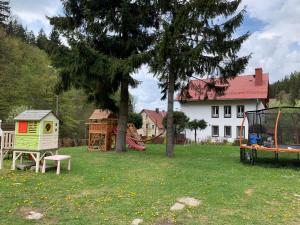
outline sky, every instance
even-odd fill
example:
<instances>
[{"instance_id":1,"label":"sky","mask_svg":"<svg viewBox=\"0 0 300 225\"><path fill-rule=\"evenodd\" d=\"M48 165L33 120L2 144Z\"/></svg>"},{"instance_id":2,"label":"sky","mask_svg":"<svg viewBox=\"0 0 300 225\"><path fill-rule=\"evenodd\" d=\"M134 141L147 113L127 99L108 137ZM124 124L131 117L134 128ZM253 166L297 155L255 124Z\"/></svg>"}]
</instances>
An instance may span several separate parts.
<instances>
[{"instance_id":1,"label":"sky","mask_svg":"<svg viewBox=\"0 0 300 225\"><path fill-rule=\"evenodd\" d=\"M246 6L247 14L243 24L238 31L240 33L250 31L251 35L248 40L244 43L240 51L239 55L247 55L251 53L252 55L244 74L253 74L255 68L262 67L265 73L269 73L270 83L272 83L283 78L293 72L300 69L300 0L243 0L241 8ZM12 12L24 26L36 33L42 28L48 33L52 30L46 16L51 16L58 15L63 13L62 5L60 0L11 0ZM141 85L129 92L134 96L135 108L137 112L142 110L143 108L150 109L160 108L162 110L166 110L166 101L160 101L161 94L157 85L157 81L149 72L147 67L143 66L134 76L137 80L141 81ZM180 109L180 105L176 102L175 109Z\"/></svg>"}]
</instances>

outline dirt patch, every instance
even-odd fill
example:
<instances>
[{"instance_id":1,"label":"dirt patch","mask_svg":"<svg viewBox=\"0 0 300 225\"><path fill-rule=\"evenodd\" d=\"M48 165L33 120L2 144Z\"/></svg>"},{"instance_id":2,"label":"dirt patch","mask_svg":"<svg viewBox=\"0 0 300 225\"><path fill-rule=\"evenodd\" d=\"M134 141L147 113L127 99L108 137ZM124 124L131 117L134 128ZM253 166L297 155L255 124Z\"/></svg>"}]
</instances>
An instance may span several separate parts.
<instances>
[{"instance_id":1,"label":"dirt patch","mask_svg":"<svg viewBox=\"0 0 300 225\"><path fill-rule=\"evenodd\" d=\"M248 196L251 197L254 191L254 190L250 188L251 189L247 189L243 192Z\"/></svg>"},{"instance_id":2,"label":"dirt patch","mask_svg":"<svg viewBox=\"0 0 300 225\"><path fill-rule=\"evenodd\" d=\"M165 218L163 219L161 219L154 223L153 225L174 225L176 224L169 219Z\"/></svg>"}]
</instances>

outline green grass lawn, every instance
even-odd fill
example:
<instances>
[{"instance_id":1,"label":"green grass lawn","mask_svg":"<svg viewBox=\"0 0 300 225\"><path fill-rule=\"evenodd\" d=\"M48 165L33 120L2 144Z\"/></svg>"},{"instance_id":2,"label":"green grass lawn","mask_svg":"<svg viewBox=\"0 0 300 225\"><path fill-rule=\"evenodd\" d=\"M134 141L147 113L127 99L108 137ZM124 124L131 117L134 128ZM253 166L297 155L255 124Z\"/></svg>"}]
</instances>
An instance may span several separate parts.
<instances>
[{"instance_id":1,"label":"green grass lawn","mask_svg":"<svg viewBox=\"0 0 300 225\"><path fill-rule=\"evenodd\" d=\"M116 225L129 224L135 218L144 218L144 224L164 224L160 221L168 219L176 224L188 225L199 224L300 224L300 165L296 166L289 164L284 166L271 162L260 162L254 166L239 163L239 147L225 146L175 146L175 158L169 159L164 156L164 145L148 145L146 152L129 151L123 154L97 152L91 153L83 147L61 149L60 154L72 154L72 168L69 173L66 169L66 164L63 164L60 177L51 171L44 174L27 171L9 171L11 161L5 159L5 169L0 171L0 224L99 224ZM170 207L175 203L177 198L186 196L193 197L202 200L202 205L195 208L186 208L178 213L170 212ZM34 222L24 219L24 214L30 210L41 211L45 215L41 220Z\"/></svg>"}]
</instances>

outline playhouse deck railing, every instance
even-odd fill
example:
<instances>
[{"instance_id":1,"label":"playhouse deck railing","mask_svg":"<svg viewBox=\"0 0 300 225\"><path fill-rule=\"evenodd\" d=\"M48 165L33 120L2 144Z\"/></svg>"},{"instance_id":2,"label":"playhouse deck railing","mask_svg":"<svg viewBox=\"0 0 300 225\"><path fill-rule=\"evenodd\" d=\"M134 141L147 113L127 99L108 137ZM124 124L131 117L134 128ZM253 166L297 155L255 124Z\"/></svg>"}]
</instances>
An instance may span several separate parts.
<instances>
[{"instance_id":1,"label":"playhouse deck railing","mask_svg":"<svg viewBox=\"0 0 300 225\"><path fill-rule=\"evenodd\" d=\"M13 148L14 146L15 135L14 131L4 131L0 137L0 169L2 169L3 165L3 160L9 153Z\"/></svg>"},{"instance_id":2,"label":"playhouse deck railing","mask_svg":"<svg viewBox=\"0 0 300 225\"><path fill-rule=\"evenodd\" d=\"M2 136L0 136L0 150L9 150L13 149L14 145L15 133L14 131L4 131Z\"/></svg>"}]
</instances>

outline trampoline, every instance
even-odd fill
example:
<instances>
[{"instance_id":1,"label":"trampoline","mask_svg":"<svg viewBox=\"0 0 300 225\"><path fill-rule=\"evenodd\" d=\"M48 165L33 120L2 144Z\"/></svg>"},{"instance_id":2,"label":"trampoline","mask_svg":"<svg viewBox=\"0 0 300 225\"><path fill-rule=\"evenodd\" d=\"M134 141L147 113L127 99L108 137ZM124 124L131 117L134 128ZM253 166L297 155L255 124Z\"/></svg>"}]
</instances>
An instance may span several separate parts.
<instances>
[{"instance_id":1,"label":"trampoline","mask_svg":"<svg viewBox=\"0 0 300 225\"><path fill-rule=\"evenodd\" d=\"M277 108L272 108L246 112L242 121L241 127L244 127L247 120L248 124L248 140L244 139L243 134L243 129L240 129L240 160L243 161L250 160L253 165L257 157L257 151L265 151L274 152L275 159L279 159L279 152L298 153L298 158L299 160L300 146L300 107L279 107Z\"/></svg>"}]
</instances>

